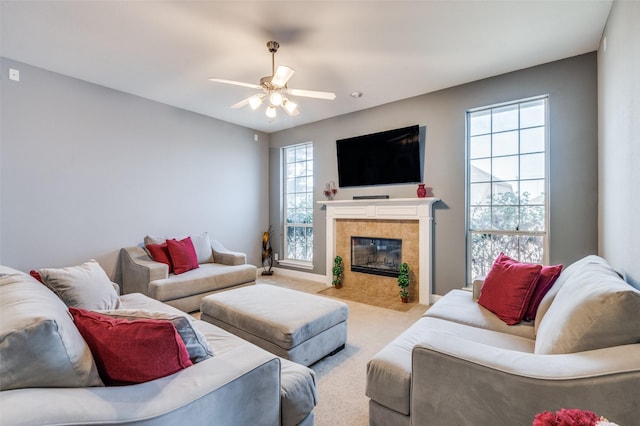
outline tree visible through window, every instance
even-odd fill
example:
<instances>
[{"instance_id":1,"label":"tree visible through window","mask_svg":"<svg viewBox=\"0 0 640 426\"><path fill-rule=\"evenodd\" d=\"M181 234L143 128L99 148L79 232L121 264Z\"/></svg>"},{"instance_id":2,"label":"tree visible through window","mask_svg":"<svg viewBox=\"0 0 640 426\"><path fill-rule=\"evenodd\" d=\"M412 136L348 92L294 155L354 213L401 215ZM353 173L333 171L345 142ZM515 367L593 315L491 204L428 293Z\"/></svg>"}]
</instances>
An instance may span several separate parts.
<instances>
[{"instance_id":1,"label":"tree visible through window","mask_svg":"<svg viewBox=\"0 0 640 426\"><path fill-rule=\"evenodd\" d=\"M285 259L312 263L313 257L313 146L311 142L283 148L285 185L284 207L285 213Z\"/></svg>"},{"instance_id":2,"label":"tree visible through window","mask_svg":"<svg viewBox=\"0 0 640 426\"><path fill-rule=\"evenodd\" d=\"M547 136L546 124L547 118L547 97L474 110L467 113L467 148L468 152L467 191L468 242L469 246L468 269L471 280L486 275L499 252L524 262L543 263L546 255L547 237L546 227L547 217L547 163L546 158Z\"/></svg>"}]
</instances>

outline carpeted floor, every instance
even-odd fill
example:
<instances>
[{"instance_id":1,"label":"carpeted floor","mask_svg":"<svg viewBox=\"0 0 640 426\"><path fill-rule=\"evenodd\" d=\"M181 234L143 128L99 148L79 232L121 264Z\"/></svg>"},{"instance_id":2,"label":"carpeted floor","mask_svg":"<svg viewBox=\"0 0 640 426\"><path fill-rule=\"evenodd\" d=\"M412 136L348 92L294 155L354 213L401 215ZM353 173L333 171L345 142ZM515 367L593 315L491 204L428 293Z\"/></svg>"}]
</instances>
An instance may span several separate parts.
<instances>
[{"instance_id":1,"label":"carpeted floor","mask_svg":"<svg viewBox=\"0 0 640 426\"><path fill-rule=\"evenodd\" d=\"M365 384L366 364L376 353L417 320L427 309L426 305L413 304L407 312L383 308L338 298L349 305L348 337L345 349L335 355L323 359L310 367L317 373L319 396L319 402L315 409L316 426L368 426L368 399L365 395ZM318 294L324 297L333 297L322 292L328 288L321 283L274 275L259 278L258 283L275 285Z\"/></svg>"}]
</instances>

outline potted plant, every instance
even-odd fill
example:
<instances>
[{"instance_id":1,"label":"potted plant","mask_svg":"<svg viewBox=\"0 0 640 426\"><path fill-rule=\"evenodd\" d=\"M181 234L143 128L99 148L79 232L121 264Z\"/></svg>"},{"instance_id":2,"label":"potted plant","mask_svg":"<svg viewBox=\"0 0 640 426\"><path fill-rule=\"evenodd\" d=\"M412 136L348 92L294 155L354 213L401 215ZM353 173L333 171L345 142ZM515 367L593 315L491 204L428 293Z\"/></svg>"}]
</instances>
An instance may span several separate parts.
<instances>
[{"instance_id":1,"label":"potted plant","mask_svg":"<svg viewBox=\"0 0 640 426\"><path fill-rule=\"evenodd\" d=\"M406 262L401 264L399 268L398 285L400 288L400 292L399 292L401 299L403 303L408 303L409 292L408 289L410 282L409 271L409 267Z\"/></svg>"},{"instance_id":2,"label":"potted plant","mask_svg":"<svg viewBox=\"0 0 640 426\"><path fill-rule=\"evenodd\" d=\"M339 255L334 258L334 264L332 269L333 279L332 283L335 288L342 288L343 270L342 259Z\"/></svg>"}]
</instances>

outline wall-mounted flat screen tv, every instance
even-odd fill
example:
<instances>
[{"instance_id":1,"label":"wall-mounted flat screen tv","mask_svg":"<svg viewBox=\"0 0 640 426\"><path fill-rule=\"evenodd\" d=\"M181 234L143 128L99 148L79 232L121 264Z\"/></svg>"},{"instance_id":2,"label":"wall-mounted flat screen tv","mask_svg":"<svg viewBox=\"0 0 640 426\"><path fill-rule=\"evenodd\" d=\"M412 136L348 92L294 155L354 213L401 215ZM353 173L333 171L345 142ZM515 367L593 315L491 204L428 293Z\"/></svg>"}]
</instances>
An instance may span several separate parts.
<instances>
[{"instance_id":1,"label":"wall-mounted flat screen tv","mask_svg":"<svg viewBox=\"0 0 640 426\"><path fill-rule=\"evenodd\" d=\"M422 162L420 134L418 125L355 137L336 140L339 187L351 187L396 184L417 183L422 181Z\"/></svg>"}]
</instances>

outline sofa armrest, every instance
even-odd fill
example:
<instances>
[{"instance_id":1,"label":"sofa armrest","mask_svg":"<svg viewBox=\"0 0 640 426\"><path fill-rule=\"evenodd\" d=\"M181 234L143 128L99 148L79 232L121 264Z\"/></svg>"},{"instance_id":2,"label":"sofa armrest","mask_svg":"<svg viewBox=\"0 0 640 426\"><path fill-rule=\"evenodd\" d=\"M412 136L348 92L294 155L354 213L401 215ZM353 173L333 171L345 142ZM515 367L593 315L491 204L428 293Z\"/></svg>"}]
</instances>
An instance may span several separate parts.
<instances>
[{"instance_id":1,"label":"sofa armrest","mask_svg":"<svg viewBox=\"0 0 640 426\"><path fill-rule=\"evenodd\" d=\"M530 424L537 413L565 408L579 408L588 409L619 424L634 423L637 402L632 396L640 386L640 344L628 345L570 354L554 355L539 355L498 348L442 332L431 330L424 336L423 342L415 346L412 353L411 416L413 424L424 424L437 417L440 424L486 424L499 425Z\"/></svg>"},{"instance_id":2,"label":"sofa armrest","mask_svg":"<svg viewBox=\"0 0 640 426\"><path fill-rule=\"evenodd\" d=\"M221 243L215 240L211 240L211 244L213 252L214 263L218 263L232 266L237 265L241 265L246 264L246 254L244 253L231 251L226 249Z\"/></svg>"},{"instance_id":3,"label":"sofa armrest","mask_svg":"<svg viewBox=\"0 0 640 426\"><path fill-rule=\"evenodd\" d=\"M168 278L169 272L168 265L160 262L153 261L146 251L141 247L136 246L134 247L122 248L120 254L120 260L122 268L122 290L123 294L136 293L142 293L149 296L149 283L155 280Z\"/></svg>"}]
</instances>

